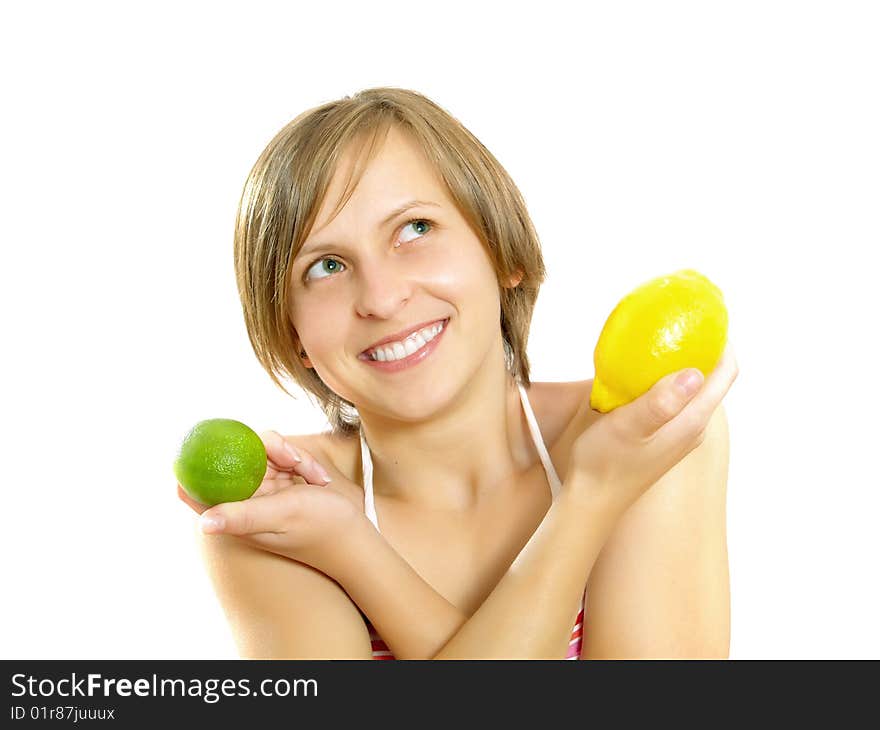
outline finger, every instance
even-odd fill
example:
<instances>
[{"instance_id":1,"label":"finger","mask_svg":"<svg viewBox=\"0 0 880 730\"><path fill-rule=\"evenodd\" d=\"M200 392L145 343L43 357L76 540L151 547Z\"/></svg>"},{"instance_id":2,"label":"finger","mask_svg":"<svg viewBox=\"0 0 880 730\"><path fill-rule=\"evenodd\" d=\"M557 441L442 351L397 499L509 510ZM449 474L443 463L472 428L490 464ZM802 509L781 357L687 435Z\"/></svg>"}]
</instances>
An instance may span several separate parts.
<instances>
[{"instance_id":1,"label":"finger","mask_svg":"<svg viewBox=\"0 0 880 730\"><path fill-rule=\"evenodd\" d=\"M275 430L267 430L260 434L266 450L268 462L267 467L267 477L274 477L278 471L292 471L301 461L301 457L297 449Z\"/></svg>"},{"instance_id":2,"label":"finger","mask_svg":"<svg viewBox=\"0 0 880 730\"><path fill-rule=\"evenodd\" d=\"M681 422L677 426L687 435L693 436L705 429L718 406L740 373L733 348L728 344L715 368L709 375L704 385L697 394L686 406L676 420Z\"/></svg>"},{"instance_id":3,"label":"finger","mask_svg":"<svg viewBox=\"0 0 880 730\"><path fill-rule=\"evenodd\" d=\"M282 474L277 478L268 478L263 481L251 497L260 496L265 496L273 494L283 488L298 483L293 481L291 477L287 477Z\"/></svg>"},{"instance_id":4,"label":"finger","mask_svg":"<svg viewBox=\"0 0 880 730\"><path fill-rule=\"evenodd\" d=\"M200 514L207 510L208 506L197 501L190 497L182 488L178 482L177 487L177 492L179 499L180 499L197 513Z\"/></svg>"},{"instance_id":5,"label":"finger","mask_svg":"<svg viewBox=\"0 0 880 730\"><path fill-rule=\"evenodd\" d=\"M277 533L264 532L237 536L237 539L253 547L266 551L275 553L286 557L285 553L286 541L284 536Z\"/></svg>"},{"instance_id":6,"label":"finger","mask_svg":"<svg viewBox=\"0 0 880 730\"><path fill-rule=\"evenodd\" d=\"M269 430L260 435L266 448L269 461L269 468L267 468L267 477L274 477L281 473L295 473L301 476L309 483L323 485L329 483L331 479L325 468L318 462L310 452L303 448L294 447L289 441L275 431ZM276 472L271 470L274 465Z\"/></svg>"},{"instance_id":7,"label":"finger","mask_svg":"<svg viewBox=\"0 0 880 730\"><path fill-rule=\"evenodd\" d=\"M720 361L709 375L704 384L697 394L676 417L658 431L653 440L660 451L677 454L687 453L699 443L714 412L738 375L738 368L732 348L726 348Z\"/></svg>"},{"instance_id":8,"label":"finger","mask_svg":"<svg viewBox=\"0 0 880 730\"><path fill-rule=\"evenodd\" d=\"M326 470L310 452L305 449L300 447L298 451L303 460L295 468L296 474L300 475L309 483L322 486L331 482L331 478Z\"/></svg>"},{"instance_id":9,"label":"finger","mask_svg":"<svg viewBox=\"0 0 880 730\"><path fill-rule=\"evenodd\" d=\"M633 401L612 411L608 417L611 426L626 437L630 437L639 440L648 440L680 413L704 382L702 372L696 368L689 368L669 374L659 380L646 392Z\"/></svg>"},{"instance_id":10,"label":"finger","mask_svg":"<svg viewBox=\"0 0 880 730\"><path fill-rule=\"evenodd\" d=\"M206 533L222 533L234 535L249 535L257 533L281 533L285 531L283 527L293 508L292 502L295 496L290 489L263 496L255 496L245 500L218 504L203 512L200 521L201 530Z\"/></svg>"}]
</instances>

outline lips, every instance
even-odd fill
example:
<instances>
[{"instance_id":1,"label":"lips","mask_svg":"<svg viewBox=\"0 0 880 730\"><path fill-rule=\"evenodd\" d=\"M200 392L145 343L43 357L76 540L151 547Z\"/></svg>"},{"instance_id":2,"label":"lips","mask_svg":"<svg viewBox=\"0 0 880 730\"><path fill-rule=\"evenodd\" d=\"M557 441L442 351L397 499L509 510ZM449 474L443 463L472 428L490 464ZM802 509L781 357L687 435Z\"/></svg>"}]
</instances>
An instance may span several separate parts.
<instances>
[{"instance_id":1,"label":"lips","mask_svg":"<svg viewBox=\"0 0 880 730\"><path fill-rule=\"evenodd\" d=\"M368 357L368 353L375 348L388 343L405 340L409 335L425 328L438 323L444 322L449 318L438 318L440 319L429 320L393 334L374 343L360 353L360 357L364 358Z\"/></svg>"},{"instance_id":2,"label":"lips","mask_svg":"<svg viewBox=\"0 0 880 730\"><path fill-rule=\"evenodd\" d=\"M439 323L427 328L436 330L436 334L421 347L400 358L388 359L374 359L369 355L363 355L359 356L366 366L371 368L375 372L391 375L397 373L408 371L431 359L435 351L443 346L442 342L449 327L449 317ZM388 345L384 345L377 348L380 352L384 349L387 354ZM394 345L395 354L399 354L398 345ZM405 341L412 342L412 335Z\"/></svg>"}]
</instances>

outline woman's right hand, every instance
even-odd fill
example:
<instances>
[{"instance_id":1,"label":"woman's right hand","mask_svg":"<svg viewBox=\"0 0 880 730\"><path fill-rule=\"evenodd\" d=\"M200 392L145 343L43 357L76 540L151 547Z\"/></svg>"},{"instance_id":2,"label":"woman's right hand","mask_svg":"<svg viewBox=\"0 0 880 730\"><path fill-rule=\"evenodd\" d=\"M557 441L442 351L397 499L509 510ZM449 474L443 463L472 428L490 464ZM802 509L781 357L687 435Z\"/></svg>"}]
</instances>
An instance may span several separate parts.
<instances>
[{"instance_id":1,"label":"woman's right hand","mask_svg":"<svg viewBox=\"0 0 880 730\"><path fill-rule=\"evenodd\" d=\"M660 478L702 442L710 419L739 373L733 352L728 344L716 368L698 386L697 392L687 395L675 383L682 370L661 378L651 389L635 400L604 415L587 428L573 443L566 484L580 496L586 496L610 511L615 518L619 517Z\"/></svg>"}]
</instances>

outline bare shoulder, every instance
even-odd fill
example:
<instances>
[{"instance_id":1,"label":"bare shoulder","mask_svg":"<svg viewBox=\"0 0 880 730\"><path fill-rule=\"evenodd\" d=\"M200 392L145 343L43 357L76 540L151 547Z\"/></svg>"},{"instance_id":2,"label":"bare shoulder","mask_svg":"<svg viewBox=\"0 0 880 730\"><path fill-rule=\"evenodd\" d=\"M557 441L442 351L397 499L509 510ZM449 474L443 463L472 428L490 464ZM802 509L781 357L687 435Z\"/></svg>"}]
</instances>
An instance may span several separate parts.
<instances>
[{"instance_id":1,"label":"bare shoulder","mask_svg":"<svg viewBox=\"0 0 880 730\"><path fill-rule=\"evenodd\" d=\"M292 444L296 447L303 448L317 458L326 457L337 447L336 444L341 438L328 431L315 433L292 435L284 435L284 439Z\"/></svg>"},{"instance_id":2,"label":"bare shoulder","mask_svg":"<svg viewBox=\"0 0 880 730\"><path fill-rule=\"evenodd\" d=\"M593 383L593 379L578 381L533 383L535 395L531 398L536 417L549 450L550 457L563 482L567 472L571 447L576 438L598 418L602 415L592 410L589 403Z\"/></svg>"},{"instance_id":3,"label":"bare shoulder","mask_svg":"<svg viewBox=\"0 0 880 730\"><path fill-rule=\"evenodd\" d=\"M344 491L349 490L355 492L354 497L361 497L363 493L361 485L360 445L357 434L340 434L329 431L302 435L284 436L286 440L299 449L303 449L314 457L321 465L325 467L332 478L339 476L345 477L337 483L336 488Z\"/></svg>"},{"instance_id":4,"label":"bare shoulder","mask_svg":"<svg viewBox=\"0 0 880 730\"><path fill-rule=\"evenodd\" d=\"M553 444L563 435L568 427L581 415L585 407L589 411L589 401L593 380L555 382L533 382L530 391L530 400L533 406L537 420L542 427L542 433L547 441Z\"/></svg>"}]
</instances>

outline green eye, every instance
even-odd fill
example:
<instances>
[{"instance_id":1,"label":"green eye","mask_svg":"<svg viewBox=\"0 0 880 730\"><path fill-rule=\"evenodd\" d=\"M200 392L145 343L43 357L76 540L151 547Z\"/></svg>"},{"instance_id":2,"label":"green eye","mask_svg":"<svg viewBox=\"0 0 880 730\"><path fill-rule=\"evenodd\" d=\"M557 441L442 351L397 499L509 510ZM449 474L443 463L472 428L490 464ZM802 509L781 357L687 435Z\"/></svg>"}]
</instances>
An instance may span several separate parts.
<instances>
[{"instance_id":1,"label":"green eye","mask_svg":"<svg viewBox=\"0 0 880 730\"><path fill-rule=\"evenodd\" d=\"M322 279L339 272L339 267L345 268L345 264L339 261L334 258L325 256L315 261L307 270L304 276L304 280ZM405 230L414 224L420 224L422 229L416 238L424 237L433 227L433 222L426 219L411 219L404 224L403 230ZM315 275L310 275L313 270L319 273ZM409 239L406 243L416 239ZM423 229L427 226L427 230Z\"/></svg>"},{"instance_id":2,"label":"green eye","mask_svg":"<svg viewBox=\"0 0 880 730\"><path fill-rule=\"evenodd\" d=\"M306 279L317 278L326 278L326 276L319 276L313 277L308 274L319 265L324 264L320 268L320 270L327 274L333 274L338 272L340 266L344 268L344 264L330 257L325 257L318 260L310 267L306 273Z\"/></svg>"}]
</instances>

